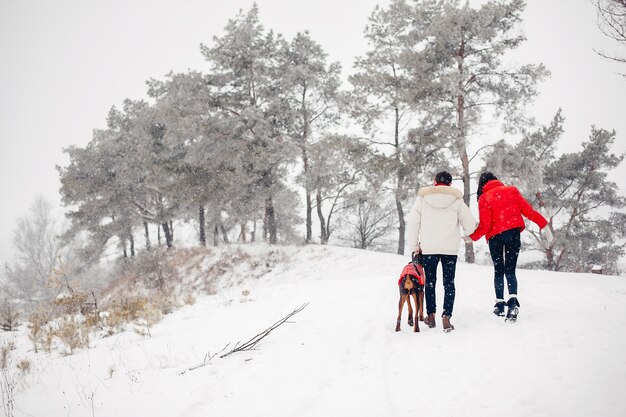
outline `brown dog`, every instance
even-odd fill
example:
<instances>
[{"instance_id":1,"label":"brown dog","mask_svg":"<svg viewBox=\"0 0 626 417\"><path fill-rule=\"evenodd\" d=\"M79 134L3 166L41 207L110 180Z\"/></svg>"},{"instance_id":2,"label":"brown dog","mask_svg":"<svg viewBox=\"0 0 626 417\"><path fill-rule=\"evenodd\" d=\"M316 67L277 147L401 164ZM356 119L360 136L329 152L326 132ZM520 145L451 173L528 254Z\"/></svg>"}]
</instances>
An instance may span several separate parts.
<instances>
[{"instance_id":1,"label":"brown dog","mask_svg":"<svg viewBox=\"0 0 626 417\"><path fill-rule=\"evenodd\" d=\"M397 333L401 328L401 317L404 304L408 303L408 325L414 328L414 332L419 332L419 322L424 320L423 308L424 300L424 294L423 290L424 280L424 272L420 265L410 263L404 268L398 283L400 296L398 307L398 313L397 322L395 330ZM415 316L413 316L413 311L410 299L412 294L415 304Z\"/></svg>"}]
</instances>

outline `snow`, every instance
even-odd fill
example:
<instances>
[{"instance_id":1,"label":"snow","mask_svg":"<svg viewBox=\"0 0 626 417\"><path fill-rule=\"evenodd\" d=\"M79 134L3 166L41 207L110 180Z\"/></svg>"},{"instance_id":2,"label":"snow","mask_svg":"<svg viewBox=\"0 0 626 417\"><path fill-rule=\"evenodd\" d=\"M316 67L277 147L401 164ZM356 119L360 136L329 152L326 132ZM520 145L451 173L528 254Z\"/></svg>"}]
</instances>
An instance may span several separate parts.
<instances>
[{"instance_id":1,"label":"snow","mask_svg":"<svg viewBox=\"0 0 626 417\"><path fill-rule=\"evenodd\" d=\"M58 351L35 354L24 330L2 334L2 340L15 339L14 358L32 360L32 368L16 395L15 416L141 416L162 417L183 416L432 416L626 416L626 279L621 277L519 270L520 319L513 325L492 314L494 299L491 267L458 263L453 321L456 331L443 333L439 316L434 330L420 323L421 333L413 333L406 323L405 309L401 333L394 332L398 298L397 278L408 257L345 248L310 246L278 248L288 260L274 266L266 275L257 278L225 277L214 295L198 295L196 303L177 310L151 329L152 338L129 331L91 341L91 347L65 357ZM255 351L236 353L221 359L216 356L205 367L187 370L228 345L248 340L306 302L310 305L261 341ZM249 245L240 249L261 257L268 247ZM440 278L437 287L437 303L441 307L443 293Z\"/></svg>"}]
</instances>

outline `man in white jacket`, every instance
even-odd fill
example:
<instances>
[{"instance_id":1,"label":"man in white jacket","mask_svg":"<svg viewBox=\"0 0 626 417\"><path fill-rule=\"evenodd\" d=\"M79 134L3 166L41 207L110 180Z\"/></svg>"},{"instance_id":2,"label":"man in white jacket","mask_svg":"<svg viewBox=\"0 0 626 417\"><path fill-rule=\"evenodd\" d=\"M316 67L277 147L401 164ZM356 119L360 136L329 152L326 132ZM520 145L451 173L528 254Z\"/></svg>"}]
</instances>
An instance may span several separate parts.
<instances>
[{"instance_id":1,"label":"man in white jacket","mask_svg":"<svg viewBox=\"0 0 626 417\"><path fill-rule=\"evenodd\" d=\"M412 208L407 221L407 242L408 248L412 254L417 253L421 246L423 257L423 265L426 277L425 292L427 315L424 323L431 328L435 327L436 299L435 289L437 265L441 261L443 274L444 299L442 317L443 331L448 332L455 328L450 322L455 298L455 272L458 253L460 246L461 238L459 226L463 229L465 237L474 232L478 224L467 205L463 201L462 191L450 186L452 179L451 173L443 171L436 174L434 186L420 188L417 198Z\"/></svg>"}]
</instances>

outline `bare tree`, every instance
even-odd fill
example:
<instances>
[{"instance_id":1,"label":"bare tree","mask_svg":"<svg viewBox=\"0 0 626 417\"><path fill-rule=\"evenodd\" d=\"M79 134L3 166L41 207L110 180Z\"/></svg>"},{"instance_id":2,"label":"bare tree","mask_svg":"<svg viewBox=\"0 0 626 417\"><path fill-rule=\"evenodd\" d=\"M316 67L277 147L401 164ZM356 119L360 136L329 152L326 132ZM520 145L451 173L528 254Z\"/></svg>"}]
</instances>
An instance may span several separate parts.
<instances>
[{"instance_id":1,"label":"bare tree","mask_svg":"<svg viewBox=\"0 0 626 417\"><path fill-rule=\"evenodd\" d=\"M60 241L57 237L58 226L52 214L52 205L40 195L32 203L27 214L17 220L17 224L13 237L13 246L15 250L15 260L12 265L7 264L4 271L5 285L4 290L15 296L26 299L31 299L48 292L47 286L48 281L54 270L61 247Z\"/></svg>"},{"instance_id":2,"label":"bare tree","mask_svg":"<svg viewBox=\"0 0 626 417\"><path fill-rule=\"evenodd\" d=\"M394 225L394 208L389 205L381 205L377 199L364 196L357 196L354 206L354 216L346 222L352 227L352 240L355 248L366 249L372 246L374 242L387 234Z\"/></svg>"},{"instance_id":3,"label":"bare tree","mask_svg":"<svg viewBox=\"0 0 626 417\"><path fill-rule=\"evenodd\" d=\"M603 34L617 42L626 48L626 0L592 0L597 9L598 25ZM609 54L593 49L596 53L604 58L621 63L626 63L626 55L619 55ZM626 77L626 73L621 73L621 75Z\"/></svg>"}]
</instances>

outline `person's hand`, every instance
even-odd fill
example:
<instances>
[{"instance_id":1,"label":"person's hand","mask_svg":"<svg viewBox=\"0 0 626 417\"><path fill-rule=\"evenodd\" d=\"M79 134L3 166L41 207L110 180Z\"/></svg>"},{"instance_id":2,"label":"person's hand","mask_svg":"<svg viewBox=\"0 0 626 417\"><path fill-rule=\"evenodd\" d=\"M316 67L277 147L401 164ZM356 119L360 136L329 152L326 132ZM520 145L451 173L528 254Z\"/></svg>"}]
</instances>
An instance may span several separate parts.
<instances>
[{"instance_id":1,"label":"person's hand","mask_svg":"<svg viewBox=\"0 0 626 417\"><path fill-rule=\"evenodd\" d=\"M549 243L553 242L554 238L549 226L547 226L542 230L544 234L545 240Z\"/></svg>"},{"instance_id":2,"label":"person's hand","mask_svg":"<svg viewBox=\"0 0 626 417\"><path fill-rule=\"evenodd\" d=\"M418 251L416 251L412 253L412 262L420 264L422 263L422 254Z\"/></svg>"}]
</instances>

